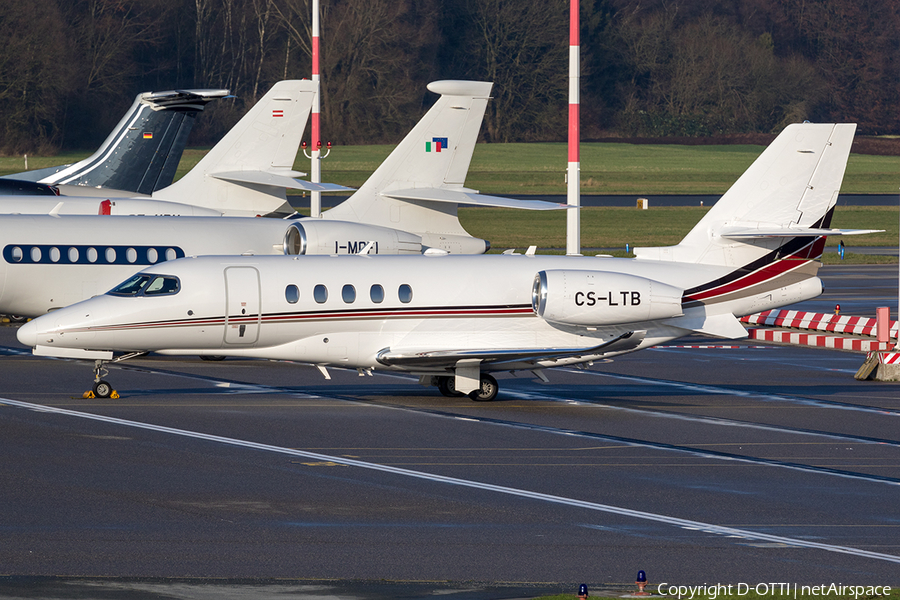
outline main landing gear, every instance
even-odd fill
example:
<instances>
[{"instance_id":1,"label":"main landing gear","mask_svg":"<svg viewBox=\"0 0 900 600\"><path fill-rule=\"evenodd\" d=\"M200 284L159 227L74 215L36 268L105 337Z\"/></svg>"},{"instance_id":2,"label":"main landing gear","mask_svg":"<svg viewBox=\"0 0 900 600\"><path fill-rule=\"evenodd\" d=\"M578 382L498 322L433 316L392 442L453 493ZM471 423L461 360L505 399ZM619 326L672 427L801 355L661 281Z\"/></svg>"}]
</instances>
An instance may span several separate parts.
<instances>
[{"instance_id":1,"label":"main landing gear","mask_svg":"<svg viewBox=\"0 0 900 600\"><path fill-rule=\"evenodd\" d=\"M455 376L439 376L435 378L437 386L442 395L449 397L460 397L468 395L469 398L475 401L491 401L495 399L499 390L499 386L495 378L488 374L481 374L479 389L466 394L456 391L455 386Z\"/></svg>"}]
</instances>

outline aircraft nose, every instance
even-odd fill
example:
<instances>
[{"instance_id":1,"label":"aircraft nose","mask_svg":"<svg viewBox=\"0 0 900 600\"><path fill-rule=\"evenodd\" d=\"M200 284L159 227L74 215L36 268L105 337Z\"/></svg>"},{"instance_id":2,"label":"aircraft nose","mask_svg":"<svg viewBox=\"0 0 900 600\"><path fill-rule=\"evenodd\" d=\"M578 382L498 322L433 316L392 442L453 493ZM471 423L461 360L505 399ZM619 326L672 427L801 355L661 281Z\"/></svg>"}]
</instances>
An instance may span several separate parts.
<instances>
[{"instance_id":1,"label":"aircraft nose","mask_svg":"<svg viewBox=\"0 0 900 600\"><path fill-rule=\"evenodd\" d=\"M37 326L35 325L35 321L30 321L20 326L17 332L17 337L20 343L24 345L32 348L36 346L37 334Z\"/></svg>"}]
</instances>

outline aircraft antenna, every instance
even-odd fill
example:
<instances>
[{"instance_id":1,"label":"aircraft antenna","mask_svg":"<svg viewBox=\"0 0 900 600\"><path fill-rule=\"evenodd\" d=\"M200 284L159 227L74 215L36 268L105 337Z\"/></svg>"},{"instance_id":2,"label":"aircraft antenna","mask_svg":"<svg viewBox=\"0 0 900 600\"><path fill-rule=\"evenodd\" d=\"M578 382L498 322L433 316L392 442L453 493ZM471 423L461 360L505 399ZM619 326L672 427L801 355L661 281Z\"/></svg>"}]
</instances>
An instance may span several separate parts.
<instances>
[{"instance_id":1,"label":"aircraft antenna","mask_svg":"<svg viewBox=\"0 0 900 600\"><path fill-rule=\"evenodd\" d=\"M580 255L580 143L579 118L580 106L580 37L579 0L570 0L570 35L569 58L569 99L568 132L567 199L567 205L576 207L567 210L567 255Z\"/></svg>"}]
</instances>

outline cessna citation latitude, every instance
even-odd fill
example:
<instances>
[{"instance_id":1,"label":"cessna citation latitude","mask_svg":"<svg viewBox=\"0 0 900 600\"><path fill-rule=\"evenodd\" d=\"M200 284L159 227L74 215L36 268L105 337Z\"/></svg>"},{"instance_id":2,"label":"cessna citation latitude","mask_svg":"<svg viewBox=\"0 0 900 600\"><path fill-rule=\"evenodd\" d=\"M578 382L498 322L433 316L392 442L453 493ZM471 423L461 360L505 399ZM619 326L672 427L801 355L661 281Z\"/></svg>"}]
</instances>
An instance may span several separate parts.
<instances>
[{"instance_id":1,"label":"cessna citation latitude","mask_svg":"<svg viewBox=\"0 0 900 600\"><path fill-rule=\"evenodd\" d=\"M490 244L467 233L458 222L457 204L464 203L536 209L559 209L559 204L484 196L462 186L472 155L492 84L481 82L443 81L428 86L442 96L357 193L320 218L273 218L149 216L23 215L0 215L0 313L34 317L104 292L142 268L168 260L188 256L230 254L277 255L356 254L372 242L367 252L374 254L420 254L424 252L484 253ZM223 211L238 192L259 192L249 205L267 212L279 210L284 203L283 186L279 197L272 190L296 180L291 177L259 169L260 156L273 165L290 165L299 145L299 134L291 141L271 142L275 124L253 120L252 137L234 145L233 152L206 163L216 149L171 188L182 186L186 198L211 198L219 193ZM265 104L265 120L293 119L291 104ZM303 115L294 125L301 129L310 110L306 104L292 108ZM223 172L210 167L229 160L235 170ZM278 86L273 102L281 102L287 91ZM254 164L258 170L237 170ZM276 147L275 154L259 145ZM273 184L250 184L253 179ZM340 210L341 221L331 215Z\"/></svg>"},{"instance_id":2,"label":"cessna citation latitude","mask_svg":"<svg viewBox=\"0 0 900 600\"><path fill-rule=\"evenodd\" d=\"M186 258L152 266L132 276L106 294L45 315L19 328L17 338L37 355L94 359L96 395L109 396L113 387L101 378L104 363L151 351L167 354L271 358L310 363L325 373L328 366L358 369L362 375L382 369L419 375L421 384L435 384L444 395L467 394L475 400L493 400L499 388L491 371L533 370L543 380L542 368L579 364L642 349L696 332L727 338L747 336L737 317L816 297L823 288L816 275L826 236L866 232L829 228L855 129L853 124L797 124L788 126L677 246L636 249L634 259L523 254L479 256L439 255L425 256L215 257Z\"/></svg>"},{"instance_id":3,"label":"cessna citation latitude","mask_svg":"<svg viewBox=\"0 0 900 600\"><path fill-rule=\"evenodd\" d=\"M89 157L77 163L29 171L0 177L0 197L8 195L95 196L99 193L116 196L148 195L171 184L197 115L213 100L228 96L228 90L213 90L201 89L154 92L146 92L138 95L129 110L96 152ZM42 204L6 199L0 201L0 210L10 212L14 209L24 212L34 212ZM96 209L96 201L90 205ZM56 205L57 201L46 209Z\"/></svg>"}]
</instances>

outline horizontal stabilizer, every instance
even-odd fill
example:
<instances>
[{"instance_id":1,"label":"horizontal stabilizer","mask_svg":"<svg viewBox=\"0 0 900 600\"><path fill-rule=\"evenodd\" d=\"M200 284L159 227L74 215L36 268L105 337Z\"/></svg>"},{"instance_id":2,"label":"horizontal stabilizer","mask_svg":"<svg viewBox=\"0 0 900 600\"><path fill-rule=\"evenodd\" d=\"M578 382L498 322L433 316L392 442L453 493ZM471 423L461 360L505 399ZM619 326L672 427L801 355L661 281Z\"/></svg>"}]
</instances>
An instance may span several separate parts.
<instances>
[{"instance_id":1,"label":"horizontal stabilizer","mask_svg":"<svg viewBox=\"0 0 900 600\"><path fill-rule=\"evenodd\" d=\"M644 339L646 331L632 331L596 346L584 348L495 349L464 350L400 351L395 352L387 348L378 354L377 361L385 366L424 367L454 367L461 360L480 360L482 364L497 364L527 361L532 362L599 356L610 353L619 353L637 348Z\"/></svg>"},{"instance_id":2,"label":"horizontal stabilizer","mask_svg":"<svg viewBox=\"0 0 900 600\"><path fill-rule=\"evenodd\" d=\"M442 202L490 207L513 208L528 210L552 210L567 209L569 205L536 200L524 200L479 194L474 191L453 190L441 188L416 188L412 189L394 190L381 193L385 196L402 200Z\"/></svg>"},{"instance_id":3,"label":"horizontal stabilizer","mask_svg":"<svg viewBox=\"0 0 900 600\"><path fill-rule=\"evenodd\" d=\"M720 232L720 236L733 239L745 239L775 237L833 236L859 235L882 232L885 230L829 229L831 228L804 228L800 227L778 228L754 228L735 227L731 228L723 228Z\"/></svg>"},{"instance_id":4,"label":"horizontal stabilizer","mask_svg":"<svg viewBox=\"0 0 900 600\"><path fill-rule=\"evenodd\" d=\"M33 350L34 356L43 356L63 358L69 358L91 360L111 360L114 354L110 351L96 351L47 346L41 345L36 345Z\"/></svg>"},{"instance_id":5,"label":"horizontal stabilizer","mask_svg":"<svg viewBox=\"0 0 900 600\"><path fill-rule=\"evenodd\" d=\"M244 183L290 189L297 189L309 191L332 192L352 191L354 189L331 183L317 183L296 179L290 176L276 173L261 171L235 171L231 172L212 173L211 176L217 179L239 183Z\"/></svg>"},{"instance_id":6,"label":"horizontal stabilizer","mask_svg":"<svg viewBox=\"0 0 900 600\"><path fill-rule=\"evenodd\" d=\"M731 313L708 316L704 314L694 315L689 314L664 321L665 324L691 331L727 339L740 339L748 337L747 331L737 318Z\"/></svg>"}]
</instances>

